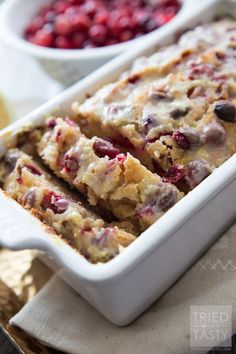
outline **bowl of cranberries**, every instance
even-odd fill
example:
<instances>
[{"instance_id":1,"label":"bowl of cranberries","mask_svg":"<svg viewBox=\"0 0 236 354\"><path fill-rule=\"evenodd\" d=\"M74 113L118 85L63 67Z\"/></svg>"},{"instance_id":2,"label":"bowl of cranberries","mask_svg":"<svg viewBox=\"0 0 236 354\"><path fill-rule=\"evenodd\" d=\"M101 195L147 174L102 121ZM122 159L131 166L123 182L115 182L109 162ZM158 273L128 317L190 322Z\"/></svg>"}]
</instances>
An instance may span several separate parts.
<instances>
[{"instance_id":1,"label":"bowl of cranberries","mask_svg":"<svg viewBox=\"0 0 236 354\"><path fill-rule=\"evenodd\" d=\"M66 85L72 84L128 48L143 36L158 29L173 19L180 10L182 1L177 0L50 0L34 1L30 0L6 0L1 8L1 38L8 44L37 58L43 67L52 77Z\"/></svg>"}]
</instances>

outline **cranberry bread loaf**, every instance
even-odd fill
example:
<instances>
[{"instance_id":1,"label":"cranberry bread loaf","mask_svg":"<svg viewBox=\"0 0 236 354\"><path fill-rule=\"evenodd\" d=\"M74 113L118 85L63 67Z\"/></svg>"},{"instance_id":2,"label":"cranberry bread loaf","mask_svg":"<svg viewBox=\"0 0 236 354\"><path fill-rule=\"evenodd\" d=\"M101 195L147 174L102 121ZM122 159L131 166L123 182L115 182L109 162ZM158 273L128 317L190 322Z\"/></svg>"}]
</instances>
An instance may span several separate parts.
<instances>
[{"instance_id":1,"label":"cranberry bread loaf","mask_svg":"<svg viewBox=\"0 0 236 354\"><path fill-rule=\"evenodd\" d=\"M123 221L131 221L134 225L138 225L139 232L147 228L180 199L182 195L175 186L168 183L164 183L158 175L151 172L129 153L126 155L122 153L109 142L103 139L95 137L90 139L81 133L78 126L68 120L59 119L48 119L46 131L38 145L38 152L43 161L55 172L57 176L62 178L70 184L75 187L87 197L91 205L98 205L112 212L117 219ZM65 133L67 143L66 148L63 143L64 138ZM73 138L69 139L68 138L71 133ZM67 145L70 140L71 144ZM77 137L77 141L73 137Z\"/></svg>"},{"instance_id":2,"label":"cranberry bread loaf","mask_svg":"<svg viewBox=\"0 0 236 354\"><path fill-rule=\"evenodd\" d=\"M236 59L235 53L236 45L236 26L234 21L225 20L218 22L201 26L190 32L183 35L178 44L165 49L149 58L140 60L134 67L129 76L121 79L115 83L104 87L93 96L80 105L76 102L73 107L82 130L89 136L95 132L100 136L107 136L116 144L121 145L125 150L129 150L150 169L158 173L168 181L182 180L185 185L184 190L192 189L204 179L212 170L230 157L236 150L236 116L235 112L236 82L236 75L235 71Z\"/></svg>"},{"instance_id":3,"label":"cranberry bread loaf","mask_svg":"<svg viewBox=\"0 0 236 354\"><path fill-rule=\"evenodd\" d=\"M91 211L87 209L77 200L67 192L53 179L29 156L17 149L10 149L1 165L1 179L3 182L3 189L14 199L22 205L25 209L29 210L43 222L51 227L92 263L105 262L111 259L115 256L125 247L135 240L134 236L112 225L106 225L104 221Z\"/></svg>"}]
</instances>

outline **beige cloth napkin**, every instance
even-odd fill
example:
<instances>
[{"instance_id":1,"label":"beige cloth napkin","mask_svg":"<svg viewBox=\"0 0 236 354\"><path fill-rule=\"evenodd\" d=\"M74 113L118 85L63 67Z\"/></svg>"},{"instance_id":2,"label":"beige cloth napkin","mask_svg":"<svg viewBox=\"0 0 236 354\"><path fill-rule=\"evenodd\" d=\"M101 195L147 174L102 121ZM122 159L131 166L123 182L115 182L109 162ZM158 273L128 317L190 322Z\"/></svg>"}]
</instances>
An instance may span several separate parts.
<instances>
[{"instance_id":1,"label":"beige cloth napkin","mask_svg":"<svg viewBox=\"0 0 236 354\"><path fill-rule=\"evenodd\" d=\"M11 324L18 326L47 345L66 352L76 354L162 354L188 354L192 352L189 345L190 323L190 305L232 305L233 310L232 319L233 334L236 332L236 223L221 238L162 298L149 308L142 316L129 326L124 328L115 327L105 319L60 279L57 275L23 309L11 320ZM203 353L207 350L200 350L196 353Z\"/></svg>"}]
</instances>

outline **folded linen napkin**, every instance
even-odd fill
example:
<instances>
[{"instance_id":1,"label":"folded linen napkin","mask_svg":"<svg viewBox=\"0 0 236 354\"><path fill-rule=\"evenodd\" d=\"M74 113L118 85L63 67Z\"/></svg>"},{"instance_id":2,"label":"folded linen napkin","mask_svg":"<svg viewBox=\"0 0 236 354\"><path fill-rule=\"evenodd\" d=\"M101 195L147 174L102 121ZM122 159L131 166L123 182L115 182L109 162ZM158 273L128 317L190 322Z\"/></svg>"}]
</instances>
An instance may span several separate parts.
<instances>
[{"instance_id":1,"label":"folded linen napkin","mask_svg":"<svg viewBox=\"0 0 236 354\"><path fill-rule=\"evenodd\" d=\"M68 286L56 275L10 322L11 324L17 326L49 346L63 351L67 353L80 354L141 354L145 353L152 354L188 354L197 352L190 348L190 306L199 305L232 305L232 331L236 334L236 297L235 293L236 285L236 223L219 240L169 291L130 326L123 328L119 328L111 324ZM206 353L205 349L199 349L197 353Z\"/></svg>"}]
</instances>

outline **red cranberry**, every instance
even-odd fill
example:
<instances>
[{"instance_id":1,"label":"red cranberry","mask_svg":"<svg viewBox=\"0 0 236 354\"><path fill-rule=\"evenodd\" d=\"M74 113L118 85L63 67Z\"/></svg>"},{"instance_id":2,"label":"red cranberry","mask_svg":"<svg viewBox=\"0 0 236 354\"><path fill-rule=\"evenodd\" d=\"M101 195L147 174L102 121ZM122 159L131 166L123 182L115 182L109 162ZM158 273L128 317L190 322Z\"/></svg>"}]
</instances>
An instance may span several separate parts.
<instances>
[{"instance_id":1,"label":"red cranberry","mask_svg":"<svg viewBox=\"0 0 236 354\"><path fill-rule=\"evenodd\" d=\"M22 177L17 177L16 179L17 183L22 184L23 184L23 180Z\"/></svg>"},{"instance_id":2,"label":"red cranberry","mask_svg":"<svg viewBox=\"0 0 236 354\"><path fill-rule=\"evenodd\" d=\"M62 15L58 15L55 22L54 29L55 33L59 35L66 35L70 34L73 30L73 26L70 17L63 14Z\"/></svg>"},{"instance_id":3,"label":"red cranberry","mask_svg":"<svg viewBox=\"0 0 236 354\"><path fill-rule=\"evenodd\" d=\"M34 207L36 200L36 194L35 190L31 190L27 192L26 192L24 196L22 197L21 204L26 207L27 207L27 206L31 208Z\"/></svg>"},{"instance_id":4,"label":"red cranberry","mask_svg":"<svg viewBox=\"0 0 236 354\"><path fill-rule=\"evenodd\" d=\"M5 157L4 162L8 171L9 171L9 173L13 171L16 165L17 161L19 157L19 151L12 149L14 150L11 150L7 153Z\"/></svg>"},{"instance_id":5,"label":"red cranberry","mask_svg":"<svg viewBox=\"0 0 236 354\"><path fill-rule=\"evenodd\" d=\"M131 40L133 37L133 33L130 31L124 31L120 34L119 38L120 42L123 42Z\"/></svg>"},{"instance_id":6,"label":"red cranberry","mask_svg":"<svg viewBox=\"0 0 236 354\"><path fill-rule=\"evenodd\" d=\"M173 206L177 201L177 191L175 187L170 184L166 183L164 183L159 185L158 184L156 192L152 192L152 194L148 195L145 204L139 208L138 213L141 217L144 216L145 218L145 214L151 214L155 216L155 214L159 215L158 214L167 210Z\"/></svg>"},{"instance_id":7,"label":"red cranberry","mask_svg":"<svg viewBox=\"0 0 236 354\"><path fill-rule=\"evenodd\" d=\"M132 3L129 4L132 5L133 8L131 8L131 12L133 9L140 8L138 7L142 8L146 6L146 1L144 0L132 0ZM122 1L118 0L116 1L119 3ZM127 4L127 0L123 1L126 3L124 4ZM154 5L156 5L155 3Z\"/></svg>"},{"instance_id":8,"label":"red cranberry","mask_svg":"<svg viewBox=\"0 0 236 354\"><path fill-rule=\"evenodd\" d=\"M86 0L67 0L71 5L76 6L83 4Z\"/></svg>"},{"instance_id":9,"label":"red cranberry","mask_svg":"<svg viewBox=\"0 0 236 354\"><path fill-rule=\"evenodd\" d=\"M216 52L215 55L218 60L223 61L226 59L226 54L222 52Z\"/></svg>"},{"instance_id":10,"label":"red cranberry","mask_svg":"<svg viewBox=\"0 0 236 354\"><path fill-rule=\"evenodd\" d=\"M120 42L117 41L119 40L114 39L110 39L106 41L106 45L109 46L110 45L114 45Z\"/></svg>"},{"instance_id":11,"label":"red cranberry","mask_svg":"<svg viewBox=\"0 0 236 354\"><path fill-rule=\"evenodd\" d=\"M115 144L120 146L126 149L133 149L134 147L133 145L128 138L121 135L116 135L116 136L112 138L112 142Z\"/></svg>"},{"instance_id":12,"label":"red cranberry","mask_svg":"<svg viewBox=\"0 0 236 354\"><path fill-rule=\"evenodd\" d=\"M61 214L65 212L68 209L69 205L69 201L64 198L60 196L53 196L51 200L51 204L49 208L56 214Z\"/></svg>"},{"instance_id":13,"label":"red cranberry","mask_svg":"<svg viewBox=\"0 0 236 354\"><path fill-rule=\"evenodd\" d=\"M92 230L93 229L89 226L85 226L82 230L82 234L83 233L91 232Z\"/></svg>"},{"instance_id":14,"label":"red cranberry","mask_svg":"<svg viewBox=\"0 0 236 354\"><path fill-rule=\"evenodd\" d=\"M150 19L150 14L145 11L145 9L142 9L135 11L133 15L133 20L137 27L145 28Z\"/></svg>"},{"instance_id":15,"label":"red cranberry","mask_svg":"<svg viewBox=\"0 0 236 354\"><path fill-rule=\"evenodd\" d=\"M17 167L17 171L19 175L19 177L17 179L18 183L22 184L21 183L23 182L22 177L22 171L23 169L27 169L30 173L37 176L41 176L42 174L35 166L28 164L23 164L25 165L20 165Z\"/></svg>"},{"instance_id":16,"label":"red cranberry","mask_svg":"<svg viewBox=\"0 0 236 354\"><path fill-rule=\"evenodd\" d=\"M55 1L54 5L54 9L57 14L59 14L63 13L68 9L70 5L67 1L63 0L59 1L61 0L57 1Z\"/></svg>"},{"instance_id":17,"label":"red cranberry","mask_svg":"<svg viewBox=\"0 0 236 354\"><path fill-rule=\"evenodd\" d=\"M64 160L64 166L65 170L68 174L75 175L76 175L80 167L79 162L78 154L71 152L69 152L65 155Z\"/></svg>"},{"instance_id":18,"label":"red cranberry","mask_svg":"<svg viewBox=\"0 0 236 354\"><path fill-rule=\"evenodd\" d=\"M174 6L179 7L180 5L178 0L164 0L163 2L165 7L167 7Z\"/></svg>"},{"instance_id":19,"label":"red cranberry","mask_svg":"<svg viewBox=\"0 0 236 354\"><path fill-rule=\"evenodd\" d=\"M177 165L174 165L168 170L163 179L164 182L167 182L175 184L181 180L185 177L185 170L181 167Z\"/></svg>"},{"instance_id":20,"label":"red cranberry","mask_svg":"<svg viewBox=\"0 0 236 354\"><path fill-rule=\"evenodd\" d=\"M98 246L96 247L103 248L108 247L110 238L111 238L113 234L112 232L112 228L103 228L103 229L95 234L95 236L92 240L92 244Z\"/></svg>"},{"instance_id":21,"label":"red cranberry","mask_svg":"<svg viewBox=\"0 0 236 354\"><path fill-rule=\"evenodd\" d=\"M93 17L96 13L97 9L97 5L96 1L92 0L87 0L84 5L81 6L81 9L83 12L91 17Z\"/></svg>"},{"instance_id":22,"label":"red cranberry","mask_svg":"<svg viewBox=\"0 0 236 354\"><path fill-rule=\"evenodd\" d=\"M47 47L51 47L53 44L54 38L53 34L49 32L42 29L42 30L37 31L35 35L31 38L31 42L34 44L41 46Z\"/></svg>"},{"instance_id":23,"label":"red cranberry","mask_svg":"<svg viewBox=\"0 0 236 354\"><path fill-rule=\"evenodd\" d=\"M158 27L162 26L169 22L175 15L175 13L168 12L166 13L157 13L155 17L156 21L157 21Z\"/></svg>"},{"instance_id":24,"label":"red cranberry","mask_svg":"<svg viewBox=\"0 0 236 354\"><path fill-rule=\"evenodd\" d=\"M202 160L196 160L187 164L185 168L186 176L185 174L185 179L187 182L191 190L192 189L193 189L205 179L210 173L211 172L206 161Z\"/></svg>"},{"instance_id":25,"label":"red cranberry","mask_svg":"<svg viewBox=\"0 0 236 354\"><path fill-rule=\"evenodd\" d=\"M21 167L23 167L27 168L33 175L41 176L42 174L35 166L27 164L26 164Z\"/></svg>"},{"instance_id":26,"label":"red cranberry","mask_svg":"<svg viewBox=\"0 0 236 354\"><path fill-rule=\"evenodd\" d=\"M76 48L80 49L83 48L86 38L86 35L83 33L77 33L77 32L72 35L72 39L73 47Z\"/></svg>"},{"instance_id":27,"label":"red cranberry","mask_svg":"<svg viewBox=\"0 0 236 354\"><path fill-rule=\"evenodd\" d=\"M124 6L119 8L115 8L111 11L110 15L110 19L115 22L119 21L122 17L129 17L129 11L127 11L127 7L126 9Z\"/></svg>"},{"instance_id":28,"label":"red cranberry","mask_svg":"<svg viewBox=\"0 0 236 354\"><path fill-rule=\"evenodd\" d=\"M73 26L73 30L78 31L86 31L90 28L91 22L88 16L84 14L80 13L76 13L75 15L71 16L71 21Z\"/></svg>"},{"instance_id":29,"label":"red cranberry","mask_svg":"<svg viewBox=\"0 0 236 354\"><path fill-rule=\"evenodd\" d=\"M76 14L80 12L81 14L81 10L80 6L71 6L65 11L65 15L66 15L70 18Z\"/></svg>"},{"instance_id":30,"label":"red cranberry","mask_svg":"<svg viewBox=\"0 0 236 354\"><path fill-rule=\"evenodd\" d=\"M111 143L102 139L97 139L94 144L93 147L95 153L98 157L102 158L106 156L107 156L111 159L113 159L120 153L119 149L115 148Z\"/></svg>"},{"instance_id":31,"label":"red cranberry","mask_svg":"<svg viewBox=\"0 0 236 354\"><path fill-rule=\"evenodd\" d=\"M116 158L119 163L122 164L124 163L127 157L125 154L121 153L119 155L118 154Z\"/></svg>"},{"instance_id":32,"label":"red cranberry","mask_svg":"<svg viewBox=\"0 0 236 354\"><path fill-rule=\"evenodd\" d=\"M236 106L230 102L224 101L219 101L221 102L217 102L214 109L214 114L215 112L216 117L224 121L229 122L236 122Z\"/></svg>"},{"instance_id":33,"label":"red cranberry","mask_svg":"<svg viewBox=\"0 0 236 354\"><path fill-rule=\"evenodd\" d=\"M119 31L121 32L123 31L132 30L133 26L132 19L128 15L126 16L122 16L119 20L117 24L118 28L119 26Z\"/></svg>"},{"instance_id":34,"label":"red cranberry","mask_svg":"<svg viewBox=\"0 0 236 354\"><path fill-rule=\"evenodd\" d=\"M134 75L130 75L127 79L130 84L134 84L140 80L140 75L136 74L132 74Z\"/></svg>"},{"instance_id":35,"label":"red cranberry","mask_svg":"<svg viewBox=\"0 0 236 354\"><path fill-rule=\"evenodd\" d=\"M46 32L50 33L54 36L55 36L54 32L54 28L53 24L49 23L47 23L43 26L42 30L44 30Z\"/></svg>"},{"instance_id":36,"label":"red cranberry","mask_svg":"<svg viewBox=\"0 0 236 354\"><path fill-rule=\"evenodd\" d=\"M177 130L172 134L172 138L179 147L185 150L187 150L191 148L191 144L187 137L186 138L185 134L178 130Z\"/></svg>"},{"instance_id":37,"label":"red cranberry","mask_svg":"<svg viewBox=\"0 0 236 354\"><path fill-rule=\"evenodd\" d=\"M63 134L62 134L61 130L59 130L56 132L56 136L55 139L57 143L60 143L61 142L63 138Z\"/></svg>"},{"instance_id":38,"label":"red cranberry","mask_svg":"<svg viewBox=\"0 0 236 354\"><path fill-rule=\"evenodd\" d=\"M54 129L57 124L56 120L57 119L53 118L49 120L48 120L46 124L47 127L51 129Z\"/></svg>"},{"instance_id":39,"label":"red cranberry","mask_svg":"<svg viewBox=\"0 0 236 354\"><path fill-rule=\"evenodd\" d=\"M186 138L187 138L191 145L198 144L200 143L200 135L198 131L190 127L185 127L187 128L180 128L179 131L184 134Z\"/></svg>"},{"instance_id":40,"label":"red cranberry","mask_svg":"<svg viewBox=\"0 0 236 354\"><path fill-rule=\"evenodd\" d=\"M189 72L189 78L190 80L194 80L197 79L203 75L205 75L209 77L209 78L213 78L214 76L214 71L211 65L207 64L202 64L192 63L191 66L191 68Z\"/></svg>"},{"instance_id":41,"label":"red cranberry","mask_svg":"<svg viewBox=\"0 0 236 354\"><path fill-rule=\"evenodd\" d=\"M176 190L175 190L169 186L164 191L164 193L161 193L161 195L157 203L158 207L161 211L165 211L172 207L177 201L177 194Z\"/></svg>"},{"instance_id":42,"label":"red cranberry","mask_svg":"<svg viewBox=\"0 0 236 354\"><path fill-rule=\"evenodd\" d=\"M54 213L55 214L62 214L68 209L69 205L69 200L59 195L52 191L47 191L44 195L41 205L41 206L44 210L51 209Z\"/></svg>"},{"instance_id":43,"label":"red cranberry","mask_svg":"<svg viewBox=\"0 0 236 354\"><path fill-rule=\"evenodd\" d=\"M54 11L50 11L46 13L44 19L44 20L46 23L46 25L52 23L56 20L56 12Z\"/></svg>"},{"instance_id":44,"label":"red cranberry","mask_svg":"<svg viewBox=\"0 0 236 354\"><path fill-rule=\"evenodd\" d=\"M44 24L44 19L41 17L35 17L29 24L26 28L25 30L25 34L28 36L29 35L35 34L35 32L36 32L42 28Z\"/></svg>"},{"instance_id":45,"label":"red cranberry","mask_svg":"<svg viewBox=\"0 0 236 354\"><path fill-rule=\"evenodd\" d=\"M105 42L107 38L108 32L106 27L102 25L94 25L90 28L89 33L89 35L92 41L97 45L104 45Z\"/></svg>"},{"instance_id":46,"label":"red cranberry","mask_svg":"<svg viewBox=\"0 0 236 354\"><path fill-rule=\"evenodd\" d=\"M223 125L217 122L213 122L210 124L205 126L203 130L203 141L207 143L214 144L221 144L225 142L226 138L226 131Z\"/></svg>"},{"instance_id":47,"label":"red cranberry","mask_svg":"<svg viewBox=\"0 0 236 354\"><path fill-rule=\"evenodd\" d=\"M95 23L101 25L107 25L107 23L109 19L109 12L105 10L106 11L98 12L96 15L94 19Z\"/></svg>"},{"instance_id":48,"label":"red cranberry","mask_svg":"<svg viewBox=\"0 0 236 354\"><path fill-rule=\"evenodd\" d=\"M63 35L56 37L55 44L56 48L63 49L72 49L73 47L73 43L71 39L65 36L61 36Z\"/></svg>"}]
</instances>

